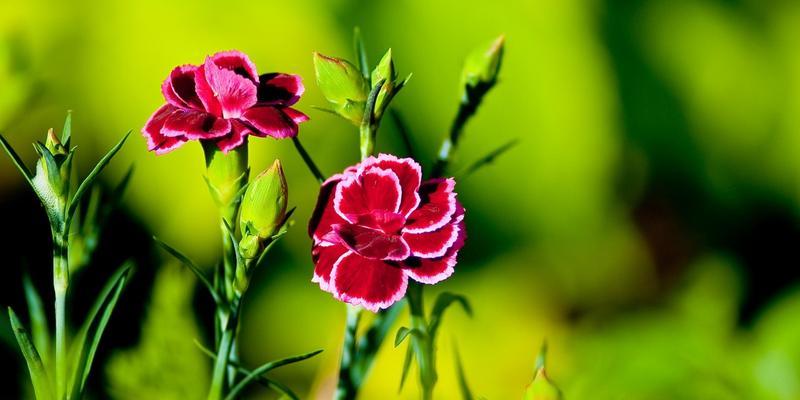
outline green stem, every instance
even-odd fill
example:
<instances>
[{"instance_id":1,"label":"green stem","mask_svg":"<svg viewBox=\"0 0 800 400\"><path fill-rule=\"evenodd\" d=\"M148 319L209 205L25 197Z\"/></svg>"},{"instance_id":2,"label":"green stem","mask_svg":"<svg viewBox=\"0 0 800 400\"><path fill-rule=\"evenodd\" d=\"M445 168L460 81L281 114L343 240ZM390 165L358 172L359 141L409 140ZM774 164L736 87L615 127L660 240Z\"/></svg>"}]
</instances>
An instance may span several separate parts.
<instances>
[{"instance_id":1,"label":"green stem","mask_svg":"<svg viewBox=\"0 0 800 400\"><path fill-rule=\"evenodd\" d=\"M226 378L231 351L235 340L238 321L239 303L239 299L234 299L234 304L232 304L223 327L217 354L212 375L212 381L208 396L208 400L219 400L225 397Z\"/></svg>"},{"instance_id":2,"label":"green stem","mask_svg":"<svg viewBox=\"0 0 800 400\"><path fill-rule=\"evenodd\" d=\"M337 400L354 400L356 396L360 382L356 382L353 372L357 348L357 331L361 310L359 306L347 304L347 313L342 354L340 365L340 373L335 398Z\"/></svg>"},{"instance_id":3,"label":"green stem","mask_svg":"<svg viewBox=\"0 0 800 400\"><path fill-rule=\"evenodd\" d=\"M67 244L66 235L61 233L58 229L53 229L53 279L55 298L55 330L56 386L57 399L64 399L66 395L67 387L66 377L67 373L67 354L66 331L66 299L69 282L69 273Z\"/></svg>"},{"instance_id":4,"label":"green stem","mask_svg":"<svg viewBox=\"0 0 800 400\"><path fill-rule=\"evenodd\" d=\"M325 177L316 165L313 160L305 149L302 145L296 136L292 138L293 144L310 171L312 173L319 183L323 183L325 181Z\"/></svg>"},{"instance_id":5,"label":"green stem","mask_svg":"<svg viewBox=\"0 0 800 400\"><path fill-rule=\"evenodd\" d=\"M377 126L374 124L365 123L360 125L360 144L361 158L362 160L368 157L374 153L376 135L377 133Z\"/></svg>"},{"instance_id":6,"label":"green stem","mask_svg":"<svg viewBox=\"0 0 800 400\"><path fill-rule=\"evenodd\" d=\"M423 400L432 400L434 387L438 379L436 370L434 349L433 348L433 341L428 331L428 324L424 314L424 308L423 289L422 285L410 282L407 291L407 295L411 317L411 324L413 329L419 332L419 335L412 335L411 340L418 369L420 386L422 390L421 395Z\"/></svg>"},{"instance_id":7,"label":"green stem","mask_svg":"<svg viewBox=\"0 0 800 400\"><path fill-rule=\"evenodd\" d=\"M481 100L472 101L468 95L463 95L455 118L452 123L448 134L442 143L431 176L438 177L445 173L453 152L457 147L464 127L469 118L476 112L478 104Z\"/></svg>"}]
</instances>

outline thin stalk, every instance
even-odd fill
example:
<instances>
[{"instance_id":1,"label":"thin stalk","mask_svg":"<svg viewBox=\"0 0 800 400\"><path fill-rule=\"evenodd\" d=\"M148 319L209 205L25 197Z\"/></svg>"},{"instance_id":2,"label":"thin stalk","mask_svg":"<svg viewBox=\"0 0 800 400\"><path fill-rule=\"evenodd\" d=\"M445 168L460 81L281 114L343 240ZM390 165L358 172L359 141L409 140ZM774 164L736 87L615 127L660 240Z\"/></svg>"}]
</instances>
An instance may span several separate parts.
<instances>
[{"instance_id":1,"label":"thin stalk","mask_svg":"<svg viewBox=\"0 0 800 400\"><path fill-rule=\"evenodd\" d=\"M472 101L466 95L462 97L456 116L451 125L450 129L441 146L432 172L432 176L437 177L445 173L451 158L453 151L457 148L464 126L469 119L476 111L478 102Z\"/></svg>"},{"instance_id":2,"label":"thin stalk","mask_svg":"<svg viewBox=\"0 0 800 400\"><path fill-rule=\"evenodd\" d=\"M238 323L239 301L235 299L224 325L221 336L213 371L211 385L208 396L208 400L219 400L225 397L226 378L231 351L235 340Z\"/></svg>"},{"instance_id":3,"label":"thin stalk","mask_svg":"<svg viewBox=\"0 0 800 400\"><path fill-rule=\"evenodd\" d=\"M361 158L362 160L368 157L374 153L376 135L377 133L377 127L373 124L362 124L359 129L360 135L360 144Z\"/></svg>"},{"instance_id":4,"label":"thin stalk","mask_svg":"<svg viewBox=\"0 0 800 400\"><path fill-rule=\"evenodd\" d=\"M57 399L64 399L66 395L67 385L67 354L66 331L66 299L69 282L69 276L68 255L66 235L65 235L57 229L53 229L53 280L55 299L55 327L56 389Z\"/></svg>"},{"instance_id":5,"label":"thin stalk","mask_svg":"<svg viewBox=\"0 0 800 400\"><path fill-rule=\"evenodd\" d=\"M357 339L356 335L361 311L361 307L347 304L347 313L342 354L340 365L340 373L335 398L337 400L351 400L355 399L358 390L359 382L356 382L352 373L352 368L354 364L357 350Z\"/></svg>"},{"instance_id":6,"label":"thin stalk","mask_svg":"<svg viewBox=\"0 0 800 400\"><path fill-rule=\"evenodd\" d=\"M429 400L433 398L433 390L438 378L435 363L435 357L432 339L428 331L428 323L424 314L424 308L423 289L422 285L410 282L407 291L407 295L411 317L411 321L412 329L417 330L420 334L411 336L411 343L417 363L421 390L421 398L424 400Z\"/></svg>"},{"instance_id":7,"label":"thin stalk","mask_svg":"<svg viewBox=\"0 0 800 400\"><path fill-rule=\"evenodd\" d=\"M312 173L319 183L323 183L325 181L325 177L316 165L313 160L302 145L296 136L292 138L292 140L295 147L310 171Z\"/></svg>"}]
</instances>

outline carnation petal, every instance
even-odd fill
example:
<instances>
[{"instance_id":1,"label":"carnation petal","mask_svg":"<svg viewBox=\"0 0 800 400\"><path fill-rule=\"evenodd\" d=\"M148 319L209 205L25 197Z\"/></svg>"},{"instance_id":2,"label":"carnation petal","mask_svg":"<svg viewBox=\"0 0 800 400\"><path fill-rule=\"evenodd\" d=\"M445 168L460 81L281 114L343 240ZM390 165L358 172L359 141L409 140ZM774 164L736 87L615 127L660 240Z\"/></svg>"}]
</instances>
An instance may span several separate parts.
<instances>
[{"instance_id":1,"label":"carnation petal","mask_svg":"<svg viewBox=\"0 0 800 400\"><path fill-rule=\"evenodd\" d=\"M411 278L418 282L428 284L435 284L451 276L454 272L454 268L457 262L458 251L448 251L448 254L442 257L429 259L416 257L412 257L406 260L402 263L405 273Z\"/></svg>"},{"instance_id":2,"label":"carnation petal","mask_svg":"<svg viewBox=\"0 0 800 400\"><path fill-rule=\"evenodd\" d=\"M253 81L229 69L220 67L213 62L212 58L207 58L203 68L205 77L212 94L218 102L220 108L221 116L226 119L235 118L239 118L243 112L253 106L257 102L256 91L256 87ZM198 90L198 94L204 91Z\"/></svg>"},{"instance_id":3,"label":"carnation petal","mask_svg":"<svg viewBox=\"0 0 800 400\"><path fill-rule=\"evenodd\" d=\"M231 125L229 121L224 119L219 118L207 113L190 110L182 110L180 109L173 112L165 121L161 132L164 136L171 137L183 137L187 139L211 139L224 136L231 131Z\"/></svg>"},{"instance_id":4,"label":"carnation petal","mask_svg":"<svg viewBox=\"0 0 800 400\"><path fill-rule=\"evenodd\" d=\"M387 308L403 297L406 291L408 282L407 276L401 268L380 260L367 259L353 252L347 252L340 257L334 265L331 274L331 287L336 298L354 305L360 305L373 312Z\"/></svg>"},{"instance_id":5,"label":"carnation petal","mask_svg":"<svg viewBox=\"0 0 800 400\"><path fill-rule=\"evenodd\" d=\"M288 115L274 107L266 106L264 107L254 107L247 110L242 114L241 119L249 123L255 130L256 136L269 136L280 139L297 136L298 126Z\"/></svg>"},{"instance_id":6,"label":"carnation petal","mask_svg":"<svg viewBox=\"0 0 800 400\"><path fill-rule=\"evenodd\" d=\"M419 207L414 210L408 217L404 231L414 233L430 232L439 228L450 222L456 210L456 193L454 192L455 182L452 178L431 179L424 182L419 189L421 199Z\"/></svg>"},{"instance_id":7,"label":"carnation petal","mask_svg":"<svg viewBox=\"0 0 800 400\"><path fill-rule=\"evenodd\" d=\"M162 93L169 104L181 108L189 108L197 110L203 110L203 105L197 94L195 86L195 72L198 66L190 65L181 65L172 70L169 77L162 83Z\"/></svg>"},{"instance_id":8,"label":"carnation petal","mask_svg":"<svg viewBox=\"0 0 800 400\"><path fill-rule=\"evenodd\" d=\"M361 168L366 169L375 166L393 171L398 178L401 187L402 197L399 212L407 217L418 205L420 201L420 197L418 193L422 176L421 167L417 162L410 158L399 158L393 155L381 153L376 157L370 157L362 162Z\"/></svg>"},{"instance_id":9,"label":"carnation petal","mask_svg":"<svg viewBox=\"0 0 800 400\"><path fill-rule=\"evenodd\" d=\"M335 224L330 234L325 237L327 241L340 243L353 251L366 258L399 261L406 259L410 254L410 250L409 246L400 236L387 234L381 230L353 224Z\"/></svg>"},{"instance_id":10,"label":"carnation petal","mask_svg":"<svg viewBox=\"0 0 800 400\"><path fill-rule=\"evenodd\" d=\"M459 237L460 227L456 224L448 224L435 231L422 233L412 233L404 232L402 236L411 248L412 255L424 258L434 258L443 256L457 241Z\"/></svg>"},{"instance_id":11,"label":"carnation petal","mask_svg":"<svg viewBox=\"0 0 800 400\"><path fill-rule=\"evenodd\" d=\"M337 188L334 201L335 208L342 217L353 223L357 222L359 216L377 211L397 212L401 199L401 188L398 177L393 171L376 168L371 168L366 171L362 170L342 182Z\"/></svg>"},{"instance_id":12,"label":"carnation petal","mask_svg":"<svg viewBox=\"0 0 800 400\"><path fill-rule=\"evenodd\" d=\"M246 140L247 135L252 134L249 128L237 121L231 121L232 128L229 135L223 137L217 140L217 147L225 153L236 148L244 143Z\"/></svg>"},{"instance_id":13,"label":"carnation petal","mask_svg":"<svg viewBox=\"0 0 800 400\"><path fill-rule=\"evenodd\" d=\"M321 289L327 291L333 291L330 288L330 276L334 264L344 253L349 250L345 247L340 245L324 246L317 245L312 248L312 259L315 265L314 273L312 281L319 284Z\"/></svg>"},{"instance_id":14,"label":"carnation petal","mask_svg":"<svg viewBox=\"0 0 800 400\"><path fill-rule=\"evenodd\" d=\"M346 222L334 209L333 203L335 186L340 182L343 176L337 173L322 184L315 208L309 222L308 231L309 236L313 238L314 242L318 243L322 241L322 237L332 229L332 225Z\"/></svg>"},{"instance_id":15,"label":"carnation petal","mask_svg":"<svg viewBox=\"0 0 800 400\"><path fill-rule=\"evenodd\" d=\"M287 107L280 110L290 117L295 124L299 124L309 120L309 117L305 114L297 110L292 108Z\"/></svg>"},{"instance_id":16,"label":"carnation petal","mask_svg":"<svg viewBox=\"0 0 800 400\"><path fill-rule=\"evenodd\" d=\"M148 120L142 130L142 134L146 138L149 151L153 151L157 154L164 154L179 147L185 143L187 139L183 137L167 137L160 133L166 120L178 109L172 105L166 104L160 107Z\"/></svg>"},{"instance_id":17,"label":"carnation petal","mask_svg":"<svg viewBox=\"0 0 800 400\"><path fill-rule=\"evenodd\" d=\"M254 82L258 82L258 76L255 64L251 61L247 55L237 50L232 50L228 51L223 51L215 53L211 58L214 64L221 68L233 71L239 75L248 78Z\"/></svg>"},{"instance_id":18,"label":"carnation petal","mask_svg":"<svg viewBox=\"0 0 800 400\"><path fill-rule=\"evenodd\" d=\"M298 75L279 73L270 73L260 75L257 95L259 104L268 105L273 105L290 106L296 103L304 92L304 87L301 77Z\"/></svg>"}]
</instances>

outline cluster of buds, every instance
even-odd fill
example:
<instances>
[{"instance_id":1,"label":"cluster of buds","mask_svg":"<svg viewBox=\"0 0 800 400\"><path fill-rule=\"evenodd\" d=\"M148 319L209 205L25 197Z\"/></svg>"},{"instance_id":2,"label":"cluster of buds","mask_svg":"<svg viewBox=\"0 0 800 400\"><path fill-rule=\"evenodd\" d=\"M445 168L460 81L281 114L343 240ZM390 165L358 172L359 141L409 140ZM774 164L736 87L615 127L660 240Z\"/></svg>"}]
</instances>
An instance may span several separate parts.
<instances>
[{"instance_id":1,"label":"cluster of buds","mask_svg":"<svg viewBox=\"0 0 800 400\"><path fill-rule=\"evenodd\" d=\"M360 68L346 60L314 53L314 63L317 83L323 95L329 103L330 111L358 126L369 120L379 121L391 100L402 88L409 79L410 75L400 82L394 65L391 48L384 55L376 67L370 73L364 65ZM375 92L373 104L369 104L370 94Z\"/></svg>"}]
</instances>

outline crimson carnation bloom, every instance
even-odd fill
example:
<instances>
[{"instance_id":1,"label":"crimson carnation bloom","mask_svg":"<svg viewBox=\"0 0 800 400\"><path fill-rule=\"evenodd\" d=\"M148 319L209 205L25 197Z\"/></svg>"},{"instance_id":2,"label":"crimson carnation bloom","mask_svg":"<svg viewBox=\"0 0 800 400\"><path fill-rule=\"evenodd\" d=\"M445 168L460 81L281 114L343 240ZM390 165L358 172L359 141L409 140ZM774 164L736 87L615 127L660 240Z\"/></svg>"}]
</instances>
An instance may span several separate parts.
<instances>
[{"instance_id":1,"label":"crimson carnation bloom","mask_svg":"<svg viewBox=\"0 0 800 400\"><path fill-rule=\"evenodd\" d=\"M421 283L434 284L450 276L454 271L457 255L466 238L463 208L456 198L455 181L451 178L432 179L421 182L421 167L412 159L383 154L371 157L324 182L309 227L309 234L313 239L312 257L315 264L313 281L340 300L364 307L374 312L387 307L404 297L409 277Z\"/></svg>"},{"instance_id":2,"label":"crimson carnation bloom","mask_svg":"<svg viewBox=\"0 0 800 400\"><path fill-rule=\"evenodd\" d=\"M226 152L243 144L249 134L260 137L270 136L278 139L296 136L299 123L309 119L306 115L290 107L297 102L304 91L300 76L280 73L257 74L255 66L245 54L237 51L225 51L206 58L202 65L184 65L176 67L162 85L162 92L167 104L163 105L150 117L142 131L147 141L149 150L161 154L174 150L190 140L214 140L220 150Z\"/></svg>"}]
</instances>

